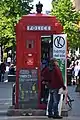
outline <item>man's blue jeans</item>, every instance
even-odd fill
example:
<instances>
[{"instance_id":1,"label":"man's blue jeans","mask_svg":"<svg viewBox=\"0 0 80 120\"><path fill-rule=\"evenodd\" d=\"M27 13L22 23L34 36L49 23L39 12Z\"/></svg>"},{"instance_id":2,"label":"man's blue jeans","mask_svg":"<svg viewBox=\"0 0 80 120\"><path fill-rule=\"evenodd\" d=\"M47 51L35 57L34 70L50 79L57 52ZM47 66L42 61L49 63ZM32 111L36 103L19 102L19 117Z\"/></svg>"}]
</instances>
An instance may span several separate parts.
<instances>
[{"instance_id":1,"label":"man's blue jeans","mask_svg":"<svg viewBox=\"0 0 80 120\"><path fill-rule=\"evenodd\" d=\"M48 114L51 115L52 115L52 112L54 112L54 115L58 115L58 106L60 98L60 94L58 94L59 89L50 89L50 99L48 105Z\"/></svg>"}]
</instances>

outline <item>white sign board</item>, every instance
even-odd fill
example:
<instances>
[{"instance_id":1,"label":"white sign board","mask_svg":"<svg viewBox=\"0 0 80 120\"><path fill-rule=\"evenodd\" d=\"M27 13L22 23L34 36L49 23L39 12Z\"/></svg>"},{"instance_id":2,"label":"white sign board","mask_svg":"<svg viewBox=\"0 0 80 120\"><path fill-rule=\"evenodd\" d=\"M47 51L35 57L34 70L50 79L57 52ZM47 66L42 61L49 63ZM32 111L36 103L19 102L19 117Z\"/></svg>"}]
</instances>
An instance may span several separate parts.
<instances>
[{"instance_id":1,"label":"white sign board","mask_svg":"<svg viewBox=\"0 0 80 120\"><path fill-rule=\"evenodd\" d=\"M65 34L55 34L57 35L53 35L53 58L62 59L66 59L66 53L67 43L66 45L67 41L66 43L67 39L66 41L67 35Z\"/></svg>"},{"instance_id":2,"label":"white sign board","mask_svg":"<svg viewBox=\"0 0 80 120\"><path fill-rule=\"evenodd\" d=\"M50 31L51 30L51 26L47 26L39 25L40 26L34 25L29 25L28 27L27 25L27 30L30 31Z\"/></svg>"}]
</instances>

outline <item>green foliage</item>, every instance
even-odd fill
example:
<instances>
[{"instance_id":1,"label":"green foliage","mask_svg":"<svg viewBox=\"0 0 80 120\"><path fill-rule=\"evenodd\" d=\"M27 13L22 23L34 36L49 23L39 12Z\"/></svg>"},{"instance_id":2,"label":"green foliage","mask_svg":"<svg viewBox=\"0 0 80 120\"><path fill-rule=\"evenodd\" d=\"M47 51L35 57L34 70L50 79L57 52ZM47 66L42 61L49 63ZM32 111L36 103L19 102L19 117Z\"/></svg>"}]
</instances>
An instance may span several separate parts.
<instances>
[{"instance_id":1,"label":"green foliage","mask_svg":"<svg viewBox=\"0 0 80 120\"><path fill-rule=\"evenodd\" d=\"M63 28L63 32L67 34L67 37L69 41L70 45L70 47L73 47L74 48L79 46L80 44L79 40L80 38L80 34L79 36L80 33L78 33L78 29L76 25L74 24L78 24L77 23L80 19L80 14L79 10L78 12L73 9L73 6L71 0L54 0L56 1L53 0L52 5L52 10L51 14L56 16L59 21L60 19L61 24L62 22Z\"/></svg>"},{"instance_id":2,"label":"green foliage","mask_svg":"<svg viewBox=\"0 0 80 120\"><path fill-rule=\"evenodd\" d=\"M21 16L25 14L29 14L30 12L33 7L33 5L31 3L34 1L32 0L1 0L0 3L0 43L2 43L2 45L6 45L4 46L9 47L9 45L14 47L15 43L15 25L21 17Z\"/></svg>"}]
</instances>

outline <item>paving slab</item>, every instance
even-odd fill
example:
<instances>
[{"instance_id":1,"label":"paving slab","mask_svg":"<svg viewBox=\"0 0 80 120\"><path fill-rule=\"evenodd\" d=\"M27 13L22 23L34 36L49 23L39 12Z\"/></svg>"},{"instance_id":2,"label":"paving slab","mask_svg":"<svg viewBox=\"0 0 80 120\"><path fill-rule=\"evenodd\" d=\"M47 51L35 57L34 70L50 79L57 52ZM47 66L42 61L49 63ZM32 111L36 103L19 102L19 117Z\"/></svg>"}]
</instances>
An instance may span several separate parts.
<instances>
[{"instance_id":1,"label":"paving slab","mask_svg":"<svg viewBox=\"0 0 80 120\"><path fill-rule=\"evenodd\" d=\"M76 92L75 89L76 91L76 84L75 86L73 85L74 86L69 86L68 88L69 94L72 99L74 99L74 101L72 103L72 110L71 110L67 113L71 116L75 116L73 117L78 116L80 117L80 92Z\"/></svg>"}]
</instances>

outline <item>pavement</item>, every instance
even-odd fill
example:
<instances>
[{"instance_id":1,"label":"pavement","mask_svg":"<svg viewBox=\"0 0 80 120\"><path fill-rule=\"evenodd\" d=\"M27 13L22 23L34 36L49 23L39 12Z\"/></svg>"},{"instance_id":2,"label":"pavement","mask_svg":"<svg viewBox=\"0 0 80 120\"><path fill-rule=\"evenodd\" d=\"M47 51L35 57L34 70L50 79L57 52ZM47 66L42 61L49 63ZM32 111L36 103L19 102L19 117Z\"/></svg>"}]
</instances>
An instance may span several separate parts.
<instances>
[{"instance_id":1,"label":"pavement","mask_svg":"<svg viewBox=\"0 0 80 120\"><path fill-rule=\"evenodd\" d=\"M7 112L10 105L11 107L12 104L12 88L13 84L11 83L0 82L0 115L6 115Z\"/></svg>"},{"instance_id":2,"label":"pavement","mask_svg":"<svg viewBox=\"0 0 80 120\"><path fill-rule=\"evenodd\" d=\"M66 103L65 106L65 110L63 107L62 112L63 112L62 115L64 117L63 120L80 120L80 93L75 91L76 89L76 85L71 85L73 86L68 86L68 93L71 99L75 99L74 100L72 103L72 109L70 110L68 105ZM29 109L25 110L19 109L9 109L8 111L8 115L17 117L22 116L24 116L24 119L26 117L26 119L29 118L31 119L33 117L34 119L37 115L37 119L35 120L40 119L48 119L46 115L45 117L45 112L46 111L42 110L37 109L39 110L34 109L36 110ZM26 116L28 115L29 115L31 116ZM27 114L28 113L30 114Z\"/></svg>"},{"instance_id":3,"label":"pavement","mask_svg":"<svg viewBox=\"0 0 80 120\"><path fill-rule=\"evenodd\" d=\"M27 110L16 109L10 108L12 107L8 108L11 103L12 102L6 101L7 102L3 101L5 102L1 101L0 100L1 105L0 103L1 110L0 108L0 120L33 120L31 119L36 120L49 120L51 119L46 116L45 115L45 111L41 110L35 110L37 109L33 110L29 109L27 111L29 112L29 116L27 116L26 111ZM80 92L76 92L76 85L70 85L72 86L68 86L68 93L71 99L75 99L74 100L72 103L72 108L73 109L69 110L69 106L65 105L65 107L64 111L67 111L68 114L67 115L63 115L62 114L63 118L62 120L80 120ZM10 90L8 91L9 95L11 94ZM32 113L33 113L37 113L33 115L33 114ZM10 98L9 98L10 100L12 99ZM2 102L4 103L2 104L1 102ZM6 106L6 110L5 108ZM31 114L31 110L32 112ZM5 91L4 92L5 94ZM3 97L4 99L4 96ZM6 114L3 114L4 113Z\"/></svg>"},{"instance_id":4,"label":"pavement","mask_svg":"<svg viewBox=\"0 0 80 120\"><path fill-rule=\"evenodd\" d=\"M72 110L68 112L68 116L79 117L80 120L80 92L76 92L76 86L70 86L68 87L69 95L70 95L73 100L74 98L74 102L72 104Z\"/></svg>"},{"instance_id":5,"label":"pavement","mask_svg":"<svg viewBox=\"0 0 80 120\"><path fill-rule=\"evenodd\" d=\"M53 120L53 118L49 118L46 116L14 116L10 117L6 116L4 117L0 117L0 120ZM80 120L80 117L74 116L70 116L66 117L62 117L64 118L60 120L63 120ZM56 119L57 120L58 120L60 119ZM55 119L54 119L54 120L55 120Z\"/></svg>"}]
</instances>

